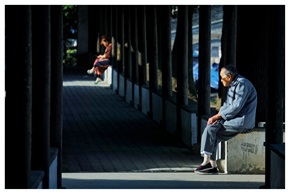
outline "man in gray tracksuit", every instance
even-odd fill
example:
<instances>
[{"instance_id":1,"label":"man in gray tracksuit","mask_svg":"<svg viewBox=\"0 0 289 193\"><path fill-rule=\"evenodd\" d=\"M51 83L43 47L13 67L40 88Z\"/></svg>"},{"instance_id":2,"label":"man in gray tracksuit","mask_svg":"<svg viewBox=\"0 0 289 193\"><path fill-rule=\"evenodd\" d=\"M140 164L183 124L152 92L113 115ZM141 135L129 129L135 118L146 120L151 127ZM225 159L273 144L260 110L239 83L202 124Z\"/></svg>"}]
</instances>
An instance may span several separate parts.
<instances>
[{"instance_id":1,"label":"man in gray tracksuit","mask_svg":"<svg viewBox=\"0 0 289 193\"><path fill-rule=\"evenodd\" d=\"M203 132L201 142L201 154L204 158L203 163L197 168L196 168L195 172L201 174L217 174L218 172L216 161L216 152L218 147L218 143L222 141L226 141L230 139L238 134L242 132L246 132L251 129L255 127L255 121L257 102L257 93L252 83L247 79L238 74L237 70L233 65L229 65L222 68L220 72L221 81L224 86L229 88L227 94L226 100L220 109L218 114L215 115L208 119L207 125Z\"/></svg>"}]
</instances>

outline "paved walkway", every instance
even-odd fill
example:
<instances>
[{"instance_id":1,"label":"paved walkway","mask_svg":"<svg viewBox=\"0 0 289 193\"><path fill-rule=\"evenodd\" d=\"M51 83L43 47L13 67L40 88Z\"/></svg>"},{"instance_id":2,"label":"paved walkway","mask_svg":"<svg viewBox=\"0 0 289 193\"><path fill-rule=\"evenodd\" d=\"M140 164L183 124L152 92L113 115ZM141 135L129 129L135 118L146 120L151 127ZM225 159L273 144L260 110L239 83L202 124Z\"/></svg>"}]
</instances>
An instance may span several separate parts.
<instances>
[{"instance_id":1,"label":"paved walkway","mask_svg":"<svg viewBox=\"0 0 289 193\"><path fill-rule=\"evenodd\" d=\"M94 78L90 75L86 75L86 69L64 69L63 96L64 101L63 108L64 112L63 123L63 186L67 188L166 188L180 188L181 184L185 187L196 188L203 188L195 183L189 183L189 181L200 181L200 175L194 174L192 169L199 165L203 159L198 155L194 155L192 150L180 142L175 140L169 133L164 130L160 129L159 125L142 113L125 102L123 98L115 94L107 84L103 82L98 85L94 85ZM238 187L251 188L257 188L264 183L264 176L256 175L249 187L242 185ZM184 183L171 183L175 179L178 181L183 181L179 178L188 178ZM224 183L220 183L224 186L213 186L216 187L231 187ZM231 175L217 175L223 177L227 178ZM132 183L139 179L138 183ZM233 178L237 181L238 178ZM142 184L139 186L135 184Z\"/></svg>"}]
</instances>

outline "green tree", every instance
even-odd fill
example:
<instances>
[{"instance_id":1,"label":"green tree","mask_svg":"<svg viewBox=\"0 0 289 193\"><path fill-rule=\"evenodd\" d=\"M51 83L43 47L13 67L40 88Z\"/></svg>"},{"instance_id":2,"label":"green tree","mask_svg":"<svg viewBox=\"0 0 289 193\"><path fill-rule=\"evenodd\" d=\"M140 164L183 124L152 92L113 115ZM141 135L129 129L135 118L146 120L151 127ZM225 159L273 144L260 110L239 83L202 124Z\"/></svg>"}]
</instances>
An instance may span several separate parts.
<instances>
[{"instance_id":1,"label":"green tree","mask_svg":"<svg viewBox=\"0 0 289 193\"><path fill-rule=\"evenodd\" d=\"M77 39L77 22L78 18L77 7L76 5L64 5L63 8L63 39L65 43L64 50L64 63L68 66L72 66L76 65L77 61L77 48L75 47L71 47L70 42L68 45L67 43L69 42L68 39Z\"/></svg>"},{"instance_id":2,"label":"green tree","mask_svg":"<svg viewBox=\"0 0 289 193\"><path fill-rule=\"evenodd\" d=\"M64 28L63 35L64 40L71 38L76 39L77 37L77 5L64 5L63 8L63 20Z\"/></svg>"}]
</instances>

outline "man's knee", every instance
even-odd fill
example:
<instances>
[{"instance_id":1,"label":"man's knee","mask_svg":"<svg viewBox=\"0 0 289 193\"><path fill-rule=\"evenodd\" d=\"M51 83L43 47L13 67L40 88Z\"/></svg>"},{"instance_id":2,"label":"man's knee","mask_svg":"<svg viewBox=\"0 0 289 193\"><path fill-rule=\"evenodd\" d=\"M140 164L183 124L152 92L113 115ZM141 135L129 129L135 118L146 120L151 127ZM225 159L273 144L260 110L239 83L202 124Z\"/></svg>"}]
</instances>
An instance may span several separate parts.
<instances>
[{"instance_id":1,"label":"man's knee","mask_svg":"<svg viewBox=\"0 0 289 193\"><path fill-rule=\"evenodd\" d=\"M216 125L207 125L206 128L205 128L203 133L207 132L205 133L210 134L216 133Z\"/></svg>"}]
</instances>

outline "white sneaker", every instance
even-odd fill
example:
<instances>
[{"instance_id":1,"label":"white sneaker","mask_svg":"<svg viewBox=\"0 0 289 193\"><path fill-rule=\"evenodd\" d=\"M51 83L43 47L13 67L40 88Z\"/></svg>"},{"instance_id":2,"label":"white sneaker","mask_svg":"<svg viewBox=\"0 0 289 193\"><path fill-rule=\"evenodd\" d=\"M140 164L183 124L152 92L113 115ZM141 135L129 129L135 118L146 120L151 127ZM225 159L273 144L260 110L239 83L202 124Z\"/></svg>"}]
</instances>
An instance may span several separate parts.
<instances>
[{"instance_id":1,"label":"white sneaker","mask_svg":"<svg viewBox=\"0 0 289 193\"><path fill-rule=\"evenodd\" d=\"M93 74L93 70L90 69L88 70L87 71L88 74Z\"/></svg>"}]
</instances>

